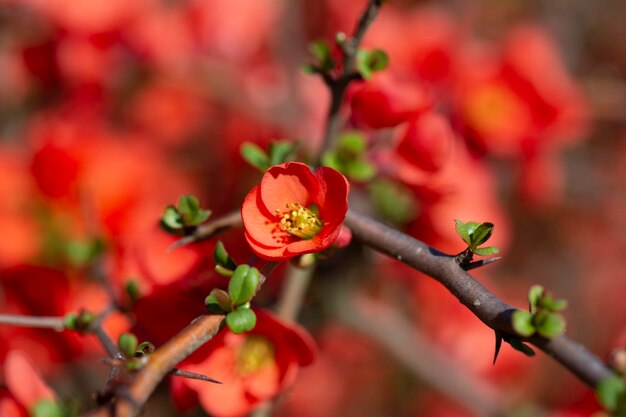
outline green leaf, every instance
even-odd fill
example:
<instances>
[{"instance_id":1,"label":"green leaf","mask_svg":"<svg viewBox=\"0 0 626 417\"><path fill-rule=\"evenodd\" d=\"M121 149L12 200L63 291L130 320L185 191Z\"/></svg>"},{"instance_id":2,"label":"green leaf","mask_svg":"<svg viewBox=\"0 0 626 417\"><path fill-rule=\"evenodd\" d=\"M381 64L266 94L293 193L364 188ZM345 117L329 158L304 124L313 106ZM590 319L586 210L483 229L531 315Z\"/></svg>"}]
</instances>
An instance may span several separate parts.
<instances>
[{"instance_id":1,"label":"green leaf","mask_svg":"<svg viewBox=\"0 0 626 417\"><path fill-rule=\"evenodd\" d=\"M363 133L357 130L351 130L343 133L340 137L338 141L338 148L341 153L346 154L351 157L356 157L362 155L367 149L366 145L366 141Z\"/></svg>"},{"instance_id":2,"label":"green leaf","mask_svg":"<svg viewBox=\"0 0 626 417\"><path fill-rule=\"evenodd\" d=\"M535 313L537 309L538 304L540 300L543 296L545 289L540 285L533 285L529 290L528 296L530 308L530 313Z\"/></svg>"},{"instance_id":3,"label":"green leaf","mask_svg":"<svg viewBox=\"0 0 626 417\"><path fill-rule=\"evenodd\" d=\"M77 314L73 313L69 313L64 316L64 327L69 330L77 330L78 316Z\"/></svg>"},{"instance_id":4,"label":"green leaf","mask_svg":"<svg viewBox=\"0 0 626 417\"><path fill-rule=\"evenodd\" d=\"M301 66L301 71L306 74L315 74L320 72L320 70L317 66L310 64L305 64Z\"/></svg>"},{"instance_id":5,"label":"green leaf","mask_svg":"<svg viewBox=\"0 0 626 417\"><path fill-rule=\"evenodd\" d=\"M240 334L244 332L252 330L256 324L256 315L251 309L247 308L241 308L227 314L226 318L226 322L231 331L236 334Z\"/></svg>"},{"instance_id":6,"label":"green leaf","mask_svg":"<svg viewBox=\"0 0 626 417\"><path fill-rule=\"evenodd\" d=\"M202 210L198 199L192 195L183 195L178 201L177 209L182 218L183 226L195 226L207 220L211 214L211 210Z\"/></svg>"},{"instance_id":7,"label":"green leaf","mask_svg":"<svg viewBox=\"0 0 626 417\"><path fill-rule=\"evenodd\" d=\"M219 313L228 312L233 310L233 305L230 297L227 292L221 289L215 289L212 290L210 294L205 298L205 304L208 308L210 312L215 313Z\"/></svg>"},{"instance_id":8,"label":"green leaf","mask_svg":"<svg viewBox=\"0 0 626 417\"><path fill-rule=\"evenodd\" d=\"M472 245L471 244L471 240L468 232L466 223L464 223L461 221L456 219L454 220L455 224L455 229L457 233L468 246Z\"/></svg>"},{"instance_id":9,"label":"green leaf","mask_svg":"<svg viewBox=\"0 0 626 417\"><path fill-rule=\"evenodd\" d=\"M520 352L530 357L535 356L535 351L530 347L524 343L517 339L513 338L508 340L507 341L511 347Z\"/></svg>"},{"instance_id":10,"label":"green leaf","mask_svg":"<svg viewBox=\"0 0 626 417\"><path fill-rule=\"evenodd\" d=\"M620 403L626 395L626 381L621 377L617 375L614 375L600 382L596 388L596 393L598 400L603 406L606 409L610 411L615 411Z\"/></svg>"},{"instance_id":11,"label":"green leaf","mask_svg":"<svg viewBox=\"0 0 626 417\"><path fill-rule=\"evenodd\" d=\"M343 172L343 164L339 158L337 152L332 151L328 151L323 154L321 161L323 166L329 167L334 169L340 172Z\"/></svg>"},{"instance_id":12,"label":"green leaf","mask_svg":"<svg viewBox=\"0 0 626 417\"><path fill-rule=\"evenodd\" d=\"M550 339L562 334L565 330L565 321L562 316L556 313L550 313L546 311L541 311L537 313L535 320L536 327L539 334L544 337Z\"/></svg>"},{"instance_id":13,"label":"green leaf","mask_svg":"<svg viewBox=\"0 0 626 417\"><path fill-rule=\"evenodd\" d=\"M128 333L122 333L118 339L118 345L123 354L128 358L134 357L137 350L138 342L137 338L134 334Z\"/></svg>"},{"instance_id":14,"label":"green leaf","mask_svg":"<svg viewBox=\"0 0 626 417\"><path fill-rule=\"evenodd\" d=\"M240 150L242 158L248 163L262 172L264 172L271 166L269 156L265 152L265 151L255 144L250 142L244 142L241 146Z\"/></svg>"},{"instance_id":15,"label":"green leaf","mask_svg":"<svg viewBox=\"0 0 626 417\"><path fill-rule=\"evenodd\" d=\"M140 293L138 285L136 281L134 280L129 280L125 285L125 290L128 295L130 299L133 303L137 301L140 297Z\"/></svg>"},{"instance_id":16,"label":"green leaf","mask_svg":"<svg viewBox=\"0 0 626 417\"><path fill-rule=\"evenodd\" d=\"M529 337L533 335L536 330L532 322L533 316L529 313L519 310L517 310L512 313L512 326L516 333L521 336L525 337Z\"/></svg>"},{"instance_id":17,"label":"green leaf","mask_svg":"<svg viewBox=\"0 0 626 417\"><path fill-rule=\"evenodd\" d=\"M148 341L143 341L137 348L136 353L141 355L139 356L144 356L153 352L157 349L156 348L152 343Z\"/></svg>"},{"instance_id":18,"label":"green leaf","mask_svg":"<svg viewBox=\"0 0 626 417\"><path fill-rule=\"evenodd\" d=\"M30 416L35 417L63 417L64 415L63 407L55 401L49 400L40 400L33 406L29 413Z\"/></svg>"},{"instance_id":19,"label":"green leaf","mask_svg":"<svg viewBox=\"0 0 626 417\"><path fill-rule=\"evenodd\" d=\"M329 71L334 68L335 63L331 56L331 50L329 44L325 41L320 40L309 43L309 50L314 57L317 65L318 63L319 69L323 72Z\"/></svg>"},{"instance_id":20,"label":"green leaf","mask_svg":"<svg viewBox=\"0 0 626 417\"><path fill-rule=\"evenodd\" d=\"M488 246L490 247L475 248L471 251L475 254L481 256L486 256L494 254L499 253L499 248L494 246Z\"/></svg>"},{"instance_id":21,"label":"green leaf","mask_svg":"<svg viewBox=\"0 0 626 417\"><path fill-rule=\"evenodd\" d=\"M230 269L224 267L220 265L216 265L215 268L216 273L217 273L220 275L229 277L233 275L234 271Z\"/></svg>"},{"instance_id":22,"label":"green leaf","mask_svg":"<svg viewBox=\"0 0 626 417\"><path fill-rule=\"evenodd\" d=\"M223 267L228 270L235 270L236 264L232 258L228 254L222 241L218 241L214 250L213 257L215 264Z\"/></svg>"},{"instance_id":23,"label":"green leaf","mask_svg":"<svg viewBox=\"0 0 626 417\"><path fill-rule=\"evenodd\" d=\"M370 195L376 209L381 216L387 220L395 224L402 225L407 223L417 217L418 213L418 204L413 194L410 190L398 183L385 179L381 179L370 184L368 188Z\"/></svg>"},{"instance_id":24,"label":"green leaf","mask_svg":"<svg viewBox=\"0 0 626 417\"><path fill-rule=\"evenodd\" d=\"M168 205L164 210L163 216L161 218L161 225L168 231L176 231L182 229L184 226L182 217L178 211L178 209L172 205Z\"/></svg>"},{"instance_id":25,"label":"green leaf","mask_svg":"<svg viewBox=\"0 0 626 417\"><path fill-rule=\"evenodd\" d=\"M550 309L555 312L560 311L566 308L568 304L567 300L562 299L560 300L555 300L552 304Z\"/></svg>"},{"instance_id":26,"label":"green leaf","mask_svg":"<svg viewBox=\"0 0 626 417\"><path fill-rule=\"evenodd\" d=\"M477 227L472 233L470 233L472 245L470 246L476 247L481 245L489 239L493 232L494 224L489 222L484 222Z\"/></svg>"},{"instance_id":27,"label":"green leaf","mask_svg":"<svg viewBox=\"0 0 626 417\"><path fill-rule=\"evenodd\" d=\"M255 293L260 279L259 271L255 267L250 267L246 264L242 264L237 267L229 282L228 291L228 296L229 294L233 306L239 306L248 302Z\"/></svg>"},{"instance_id":28,"label":"green leaf","mask_svg":"<svg viewBox=\"0 0 626 417\"><path fill-rule=\"evenodd\" d=\"M368 79L372 77L373 73L385 69L388 65L389 59L387 54L384 51L377 49L373 51L359 50L357 53L357 62L356 64L358 72L362 75L363 78Z\"/></svg>"},{"instance_id":29,"label":"green leaf","mask_svg":"<svg viewBox=\"0 0 626 417\"><path fill-rule=\"evenodd\" d=\"M371 180L376 174L376 169L374 165L365 160L359 159L346 163L345 168L345 174L351 179L356 181L365 182Z\"/></svg>"},{"instance_id":30,"label":"green leaf","mask_svg":"<svg viewBox=\"0 0 626 417\"><path fill-rule=\"evenodd\" d=\"M293 160L296 148L297 148L297 143L293 143L288 141L276 141L270 143L269 148L269 154L270 166L277 165L289 161Z\"/></svg>"}]
</instances>

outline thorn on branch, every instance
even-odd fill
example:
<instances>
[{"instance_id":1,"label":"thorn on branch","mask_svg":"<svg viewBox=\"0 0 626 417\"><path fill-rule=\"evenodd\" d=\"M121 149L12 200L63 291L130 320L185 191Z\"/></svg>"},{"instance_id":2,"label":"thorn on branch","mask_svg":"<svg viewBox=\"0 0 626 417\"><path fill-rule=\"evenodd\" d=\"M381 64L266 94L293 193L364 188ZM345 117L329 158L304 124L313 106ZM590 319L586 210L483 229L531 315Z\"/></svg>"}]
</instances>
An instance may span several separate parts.
<instances>
[{"instance_id":1,"label":"thorn on branch","mask_svg":"<svg viewBox=\"0 0 626 417\"><path fill-rule=\"evenodd\" d=\"M481 267L488 264L498 261L502 259L502 257L493 257L495 258L491 258L478 261L472 262L465 264L466 265L461 264L461 268L467 271L470 270Z\"/></svg>"}]
</instances>

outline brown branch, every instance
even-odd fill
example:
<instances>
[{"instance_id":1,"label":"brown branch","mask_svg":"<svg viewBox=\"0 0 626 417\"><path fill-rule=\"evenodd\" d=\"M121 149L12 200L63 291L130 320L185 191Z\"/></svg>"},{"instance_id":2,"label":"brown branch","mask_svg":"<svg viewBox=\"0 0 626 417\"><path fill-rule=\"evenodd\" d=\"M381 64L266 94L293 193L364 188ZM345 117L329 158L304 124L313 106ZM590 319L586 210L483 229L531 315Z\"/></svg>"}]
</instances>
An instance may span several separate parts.
<instances>
[{"instance_id":1,"label":"brown branch","mask_svg":"<svg viewBox=\"0 0 626 417\"><path fill-rule=\"evenodd\" d=\"M224 315L202 315L197 318L178 334L169 341L147 357L147 362L137 374L134 380L113 404L101 407L85 415L95 417L107 417L114 416L119 417L136 416L161 381L175 366L208 341L218 332L224 319Z\"/></svg>"},{"instance_id":2,"label":"brown branch","mask_svg":"<svg viewBox=\"0 0 626 417\"><path fill-rule=\"evenodd\" d=\"M369 0L366 8L360 18L356 26L352 37L343 41L341 45L343 56L343 66L342 73L335 78L326 73L321 74L322 78L330 90L331 94L331 103L328 110L322 148L320 156L326 151L331 148L343 124L340 112L341 106L345 92L351 81L361 78L357 71L356 73L355 67L356 57L359 46L367 30L376 17L381 6L383 0Z\"/></svg>"},{"instance_id":3,"label":"brown branch","mask_svg":"<svg viewBox=\"0 0 626 417\"><path fill-rule=\"evenodd\" d=\"M241 215L239 210L235 210L209 222L201 225L196 228L193 233L182 238L171 245L167 250L168 252L191 243L210 238L226 230L240 226L242 223Z\"/></svg>"},{"instance_id":4,"label":"brown branch","mask_svg":"<svg viewBox=\"0 0 626 417\"><path fill-rule=\"evenodd\" d=\"M29 316L6 314L0 314L0 324L25 327L46 328L57 331L61 331L65 330L64 317L45 317Z\"/></svg>"},{"instance_id":5,"label":"brown branch","mask_svg":"<svg viewBox=\"0 0 626 417\"><path fill-rule=\"evenodd\" d=\"M526 339L516 335L511 325L511 313L517 309L499 299L458 265L453 256L442 253L420 241L368 217L349 210L344 223L352 232L353 236L374 249L398 260L430 276L442 284L483 322L492 329L496 329L533 344L553 357L585 383L593 387L614 373L603 362L584 347L566 336L560 336L549 340L536 336Z\"/></svg>"}]
</instances>

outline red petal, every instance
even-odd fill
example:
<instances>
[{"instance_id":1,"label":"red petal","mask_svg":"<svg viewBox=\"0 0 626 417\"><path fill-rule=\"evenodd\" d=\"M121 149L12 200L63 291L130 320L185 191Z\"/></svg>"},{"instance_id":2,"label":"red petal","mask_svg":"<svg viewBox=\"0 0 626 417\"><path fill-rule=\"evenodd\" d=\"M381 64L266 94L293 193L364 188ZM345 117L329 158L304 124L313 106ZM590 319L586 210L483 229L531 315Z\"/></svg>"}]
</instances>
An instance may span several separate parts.
<instances>
[{"instance_id":1,"label":"red petal","mask_svg":"<svg viewBox=\"0 0 626 417\"><path fill-rule=\"evenodd\" d=\"M317 181L310 169L306 164L297 162L289 162L284 164L271 167L264 175L260 187L260 194L265 208L273 214L276 209L281 212L285 211L286 204L297 202L306 207L310 205L317 189Z\"/></svg>"},{"instance_id":2,"label":"red petal","mask_svg":"<svg viewBox=\"0 0 626 417\"><path fill-rule=\"evenodd\" d=\"M242 206L242 218L247 235L258 245L264 246L270 248L284 247L288 243L293 240L293 236L281 230L278 225L277 217L265 210L259 194L260 185L251 190L246 197Z\"/></svg>"},{"instance_id":3,"label":"red petal","mask_svg":"<svg viewBox=\"0 0 626 417\"><path fill-rule=\"evenodd\" d=\"M276 261L289 259L292 255L286 254L287 246L275 247L270 247L260 244L253 239L246 230L245 236L248 243L251 248L256 255L263 259L272 261Z\"/></svg>"},{"instance_id":4,"label":"red petal","mask_svg":"<svg viewBox=\"0 0 626 417\"><path fill-rule=\"evenodd\" d=\"M14 350L9 352L6 357L4 367L4 377L9 390L13 395L25 408L29 409L42 400L46 400L55 401L55 395L51 388L47 385L38 371L28 358L23 352Z\"/></svg>"},{"instance_id":5,"label":"red petal","mask_svg":"<svg viewBox=\"0 0 626 417\"><path fill-rule=\"evenodd\" d=\"M318 191L315 197L316 202L319 206L319 215L322 220L333 227L344 220L348 207L349 181L340 173L332 168L324 167L320 167L314 174L319 185Z\"/></svg>"},{"instance_id":6,"label":"red petal","mask_svg":"<svg viewBox=\"0 0 626 417\"><path fill-rule=\"evenodd\" d=\"M289 258L297 255L316 252L319 252L328 248L332 245L337 238L341 230L342 224L338 222L333 229L332 225L324 226L318 235L309 240L300 240L289 244L286 248L286 253Z\"/></svg>"}]
</instances>

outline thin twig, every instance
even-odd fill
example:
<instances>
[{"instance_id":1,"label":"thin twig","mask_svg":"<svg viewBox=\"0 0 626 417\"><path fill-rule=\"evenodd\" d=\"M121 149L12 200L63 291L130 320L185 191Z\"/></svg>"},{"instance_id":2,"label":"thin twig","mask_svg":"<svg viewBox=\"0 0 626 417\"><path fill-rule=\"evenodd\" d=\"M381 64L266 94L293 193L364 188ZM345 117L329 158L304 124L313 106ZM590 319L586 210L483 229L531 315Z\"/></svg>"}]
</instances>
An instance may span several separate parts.
<instances>
[{"instance_id":1,"label":"thin twig","mask_svg":"<svg viewBox=\"0 0 626 417\"><path fill-rule=\"evenodd\" d=\"M6 314L0 314L0 324L4 324L9 325L25 327L44 328L52 329L60 332L61 331L65 330L64 317L47 317L29 316Z\"/></svg>"},{"instance_id":2,"label":"thin twig","mask_svg":"<svg viewBox=\"0 0 626 417\"><path fill-rule=\"evenodd\" d=\"M168 252L191 243L210 238L226 230L240 226L242 223L241 215L239 210L236 210L217 218L210 222L198 226L193 233L182 238L170 245L166 252Z\"/></svg>"},{"instance_id":3,"label":"thin twig","mask_svg":"<svg viewBox=\"0 0 626 417\"><path fill-rule=\"evenodd\" d=\"M328 110L322 148L320 156L326 151L332 148L334 142L342 127L343 123L340 113L341 106L345 92L348 86L352 81L360 78L360 75L356 72L355 67L356 57L359 46L367 30L375 19L382 3L382 0L369 0L367 5L358 22L354 30L353 36L342 43L343 65L342 73L338 77L333 77L329 74L325 73L321 74L324 81L330 90L331 94L331 103Z\"/></svg>"},{"instance_id":4,"label":"thin twig","mask_svg":"<svg viewBox=\"0 0 626 417\"><path fill-rule=\"evenodd\" d=\"M215 379L209 377L203 374L193 372L177 368L173 368L169 373L170 375L175 376L181 377L189 379L194 379L219 384L223 383Z\"/></svg>"},{"instance_id":5,"label":"thin twig","mask_svg":"<svg viewBox=\"0 0 626 417\"><path fill-rule=\"evenodd\" d=\"M310 284L314 271L314 267L302 268L289 264L283 284L281 293L276 310L277 315L282 318L291 321L295 321L299 315L305 296Z\"/></svg>"},{"instance_id":6,"label":"thin twig","mask_svg":"<svg viewBox=\"0 0 626 417\"><path fill-rule=\"evenodd\" d=\"M440 252L422 242L366 216L349 210L344 223L351 231L354 237L362 241L373 249L388 255L430 276L442 284L483 322L491 328L506 333L535 345L553 357L585 383L594 387L601 381L613 375L612 371L598 358L581 345L566 336L560 336L549 340L536 336L527 339L516 336L511 323L511 313L517 309L498 298L459 266L454 257Z\"/></svg>"}]
</instances>

